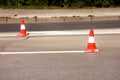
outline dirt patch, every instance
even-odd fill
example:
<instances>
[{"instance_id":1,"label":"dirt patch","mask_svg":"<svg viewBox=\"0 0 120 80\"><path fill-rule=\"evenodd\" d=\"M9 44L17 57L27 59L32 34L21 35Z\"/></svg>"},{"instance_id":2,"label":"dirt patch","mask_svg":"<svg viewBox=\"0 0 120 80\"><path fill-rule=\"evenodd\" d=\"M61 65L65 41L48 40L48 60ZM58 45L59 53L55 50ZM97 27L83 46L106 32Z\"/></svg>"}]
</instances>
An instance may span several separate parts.
<instances>
[{"instance_id":1,"label":"dirt patch","mask_svg":"<svg viewBox=\"0 0 120 80\"><path fill-rule=\"evenodd\" d=\"M108 20L120 20L120 16L105 16L101 17L91 17L93 18L89 17L61 17L47 18L9 18L3 17L5 18L0 18L0 23L4 23L2 24L9 23L20 23L21 19L24 19L26 23L54 23L67 22L78 22L91 21L101 21L105 20L103 21Z\"/></svg>"}]
</instances>

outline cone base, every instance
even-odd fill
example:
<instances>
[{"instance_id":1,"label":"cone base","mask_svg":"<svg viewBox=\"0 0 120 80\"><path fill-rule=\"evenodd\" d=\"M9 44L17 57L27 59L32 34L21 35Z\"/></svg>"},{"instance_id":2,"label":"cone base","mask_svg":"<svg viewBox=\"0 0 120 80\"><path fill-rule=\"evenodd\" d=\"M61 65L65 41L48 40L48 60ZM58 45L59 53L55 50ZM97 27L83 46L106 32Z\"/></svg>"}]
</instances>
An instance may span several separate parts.
<instances>
[{"instance_id":1,"label":"cone base","mask_svg":"<svg viewBox=\"0 0 120 80\"><path fill-rule=\"evenodd\" d=\"M16 35L19 36L28 36L29 34L30 33L24 34L19 33L19 34Z\"/></svg>"},{"instance_id":2,"label":"cone base","mask_svg":"<svg viewBox=\"0 0 120 80\"><path fill-rule=\"evenodd\" d=\"M97 49L87 49L86 48L85 53L98 53L100 51Z\"/></svg>"}]
</instances>

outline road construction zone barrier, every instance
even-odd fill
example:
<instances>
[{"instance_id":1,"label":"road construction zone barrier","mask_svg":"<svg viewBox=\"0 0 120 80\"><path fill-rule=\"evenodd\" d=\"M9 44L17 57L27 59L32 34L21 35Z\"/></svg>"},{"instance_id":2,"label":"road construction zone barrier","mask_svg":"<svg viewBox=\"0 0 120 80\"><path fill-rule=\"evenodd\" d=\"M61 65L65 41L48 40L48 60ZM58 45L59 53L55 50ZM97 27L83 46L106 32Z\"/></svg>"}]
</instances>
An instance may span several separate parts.
<instances>
[{"instance_id":1,"label":"road construction zone barrier","mask_svg":"<svg viewBox=\"0 0 120 80\"><path fill-rule=\"evenodd\" d=\"M20 30L19 34L16 35L20 36L27 36L29 34L26 32L25 23L23 19L21 21Z\"/></svg>"},{"instance_id":2,"label":"road construction zone barrier","mask_svg":"<svg viewBox=\"0 0 120 80\"><path fill-rule=\"evenodd\" d=\"M86 48L85 53L90 53L99 52L99 51L96 46L96 44L94 38L94 29L90 29L88 41L87 50Z\"/></svg>"},{"instance_id":3,"label":"road construction zone barrier","mask_svg":"<svg viewBox=\"0 0 120 80\"><path fill-rule=\"evenodd\" d=\"M90 29L89 34L88 42L87 47L84 51L86 53L95 53L99 52L99 51L96 46L96 44L94 38L94 29ZM25 27L25 23L23 19L21 21L20 31L18 35L19 36L28 36L28 34Z\"/></svg>"}]
</instances>

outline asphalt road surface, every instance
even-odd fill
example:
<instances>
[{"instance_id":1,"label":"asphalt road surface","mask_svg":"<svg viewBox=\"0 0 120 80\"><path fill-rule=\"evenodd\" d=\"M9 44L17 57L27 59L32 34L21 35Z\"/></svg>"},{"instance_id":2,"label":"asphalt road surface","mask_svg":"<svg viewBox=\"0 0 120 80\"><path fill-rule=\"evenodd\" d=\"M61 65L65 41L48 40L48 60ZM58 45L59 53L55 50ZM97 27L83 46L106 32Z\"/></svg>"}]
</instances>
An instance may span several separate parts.
<instances>
[{"instance_id":1,"label":"asphalt road surface","mask_svg":"<svg viewBox=\"0 0 120 80\"><path fill-rule=\"evenodd\" d=\"M92 28L97 29L103 29L116 28L120 28L120 20L116 20L114 21L96 21L90 22L92 21L88 22L72 22L68 23L70 22L64 23L45 23L47 24L42 23L38 23L34 24L36 23L30 23L32 24L29 23L24 24L26 25L26 30L29 31L54 31L59 30L57 31L64 30L75 30L90 29ZM20 24L16 23L17 24L0 24L0 32L18 32L20 28Z\"/></svg>"},{"instance_id":2,"label":"asphalt road surface","mask_svg":"<svg viewBox=\"0 0 120 80\"><path fill-rule=\"evenodd\" d=\"M0 37L0 51L1 53L8 52L14 52L12 53L22 52L22 54L6 54L0 55L0 80L120 80L120 34L118 33L114 34L110 33L112 34L96 34L95 36L95 40L97 47L100 51L99 53L89 53L77 52L77 53L74 51L83 51L86 49L88 40L88 35L85 34L81 35L62 35L58 36L58 35L53 36L43 35L38 36L22 37ZM69 23L39 24L26 24L32 27L27 29L35 31L59 30L77 30L93 28L92 27L94 24L96 29L112 29L114 28L119 29L120 25L120 21L105 21L100 22L94 22L89 24L89 22L79 23ZM16 28L8 29L9 28L19 24L2 24L0 25L1 30L0 28L1 33L4 32L8 32L11 34L12 32L16 32L17 30ZM46 51L47 54L39 54L39 51ZM47 51L51 51L55 52L56 53L52 53L48 54ZM23 54L27 52L30 53L31 51L31 54ZM64 51L62 52L56 52L54 51ZM7 27L1 27L1 26L5 26ZM42 25L42 27L38 26ZM59 27L62 26L62 28ZM69 52L64 52L67 51Z\"/></svg>"}]
</instances>

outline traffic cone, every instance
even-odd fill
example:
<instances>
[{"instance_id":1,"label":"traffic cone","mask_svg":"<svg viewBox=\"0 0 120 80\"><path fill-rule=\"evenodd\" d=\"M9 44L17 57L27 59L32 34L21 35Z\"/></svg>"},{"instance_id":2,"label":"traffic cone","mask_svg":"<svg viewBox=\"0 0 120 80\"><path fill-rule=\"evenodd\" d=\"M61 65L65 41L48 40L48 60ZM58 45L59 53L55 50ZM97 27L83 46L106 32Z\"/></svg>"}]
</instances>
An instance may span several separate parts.
<instances>
[{"instance_id":1,"label":"traffic cone","mask_svg":"<svg viewBox=\"0 0 120 80\"><path fill-rule=\"evenodd\" d=\"M20 32L19 32L18 36L27 36L28 34L26 31L25 24L24 20L21 20Z\"/></svg>"},{"instance_id":2,"label":"traffic cone","mask_svg":"<svg viewBox=\"0 0 120 80\"><path fill-rule=\"evenodd\" d=\"M93 53L91 52L95 53L93 52L99 52L99 51L96 46L94 38L94 30L92 29L90 29L88 42L87 49L86 48L85 53Z\"/></svg>"}]
</instances>

